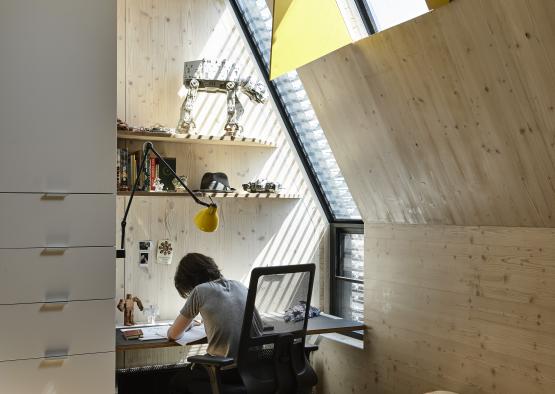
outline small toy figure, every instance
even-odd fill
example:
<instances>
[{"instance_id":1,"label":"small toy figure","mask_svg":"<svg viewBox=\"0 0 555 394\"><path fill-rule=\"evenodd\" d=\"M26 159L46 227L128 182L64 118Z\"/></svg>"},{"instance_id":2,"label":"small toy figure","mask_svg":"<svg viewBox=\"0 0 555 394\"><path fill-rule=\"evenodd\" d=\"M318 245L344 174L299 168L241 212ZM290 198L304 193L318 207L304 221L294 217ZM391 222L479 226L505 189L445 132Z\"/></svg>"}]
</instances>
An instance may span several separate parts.
<instances>
[{"instance_id":1,"label":"small toy figure","mask_svg":"<svg viewBox=\"0 0 555 394\"><path fill-rule=\"evenodd\" d=\"M164 191L164 185L161 181L161 179L157 177L157 179L156 177L153 184L154 188L155 193L156 192L160 192Z\"/></svg>"},{"instance_id":2,"label":"small toy figure","mask_svg":"<svg viewBox=\"0 0 555 394\"><path fill-rule=\"evenodd\" d=\"M185 191L185 189L177 179L177 178L174 177L172 181L172 183L176 191ZM188 177L186 176L179 176L180 179L187 185L188 185Z\"/></svg>"},{"instance_id":3,"label":"small toy figure","mask_svg":"<svg viewBox=\"0 0 555 394\"><path fill-rule=\"evenodd\" d=\"M270 182L263 180L258 179L256 180L242 185L244 190L251 193L277 193L281 190L281 185L276 182Z\"/></svg>"},{"instance_id":4,"label":"small toy figure","mask_svg":"<svg viewBox=\"0 0 555 394\"><path fill-rule=\"evenodd\" d=\"M138 297L133 297L132 294L126 294L126 300L120 299L118 304L116 308L124 313L124 326L130 326L135 325L134 318L134 305L136 302L140 311L143 311L144 307L141 301Z\"/></svg>"}]
</instances>

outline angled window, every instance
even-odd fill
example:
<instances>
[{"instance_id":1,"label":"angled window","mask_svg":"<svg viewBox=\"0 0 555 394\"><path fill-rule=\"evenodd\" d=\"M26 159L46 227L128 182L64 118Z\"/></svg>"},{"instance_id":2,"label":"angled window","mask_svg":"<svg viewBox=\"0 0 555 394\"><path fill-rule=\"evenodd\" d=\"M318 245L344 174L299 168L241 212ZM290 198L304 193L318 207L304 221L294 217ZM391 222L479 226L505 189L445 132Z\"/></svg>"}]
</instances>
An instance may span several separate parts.
<instances>
[{"instance_id":1,"label":"angled window","mask_svg":"<svg viewBox=\"0 0 555 394\"><path fill-rule=\"evenodd\" d=\"M428 7L425 0L398 0L394 1L388 0L364 0L366 4L366 11L370 14L374 24L374 29L378 32L394 26L428 12Z\"/></svg>"},{"instance_id":2,"label":"angled window","mask_svg":"<svg viewBox=\"0 0 555 394\"><path fill-rule=\"evenodd\" d=\"M325 208L330 216L330 221L341 220L360 220L360 215L331 150L308 97L296 72L291 72L271 81L273 85L294 133L293 137L298 143L299 153L305 157L308 166L307 170L312 176L317 188L324 200ZM236 6L254 44L256 51L264 66L263 72L268 76L271 43L272 25L272 15L265 0L233 0L232 3ZM353 8L346 5L341 8L342 15L348 15L349 19L360 24L359 16L352 12ZM349 28L350 33L355 36L362 34L361 25L354 25Z\"/></svg>"}]
</instances>

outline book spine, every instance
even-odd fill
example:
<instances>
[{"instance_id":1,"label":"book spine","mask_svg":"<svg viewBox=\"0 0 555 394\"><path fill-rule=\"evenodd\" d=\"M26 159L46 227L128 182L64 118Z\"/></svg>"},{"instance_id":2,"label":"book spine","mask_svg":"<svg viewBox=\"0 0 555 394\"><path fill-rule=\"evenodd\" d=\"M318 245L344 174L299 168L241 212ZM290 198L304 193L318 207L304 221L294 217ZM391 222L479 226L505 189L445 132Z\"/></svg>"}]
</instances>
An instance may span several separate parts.
<instances>
[{"instance_id":1,"label":"book spine","mask_svg":"<svg viewBox=\"0 0 555 394\"><path fill-rule=\"evenodd\" d=\"M155 157L151 157L150 160L150 190L153 191L154 191L154 183L156 175L156 159Z\"/></svg>"},{"instance_id":2,"label":"book spine","mask_svg":"<svg viewBox=\"0 0 555 394\"><path fill-rule=\"evenodd\" d=\"M128 153L127 149L122 149L122 153L121 164L122 171L121 182L122 190L128 190L128 167L127 163L128 159Z\"/></svg>"},{"instance_id":3,"label":"book spine","mask_svg":"<svg viewBox=\"0 0 555 394\"><path fill-rule=\"evenodd\" d=\"M145 164L143 182L143 190L145 191L149 191L150 189L150 162L149 158L147 158Z\"/></svg>"},{"instance_id":4,"label":"book spine","mask_svg":"<svg viewBox=\"0 0 555 394\"><path fill-rule=\"evenodd\" d=\"M119 148L117 149L116 168L116 189L119 190L120 190L121 175L120 170L121 172L120 165L120 159L121 149Z\"/></svg>"},{"instance_id":5,"label":"book spine","mask_svg":"<svg viewBox=\"0 0 555 394\"><path fill-rule=\"evenodd\" d=\"M137 176L136 160L136 156L134 152L131 156L131 186L130 184L131 188L135 183Z\"/></svg>"},{"instance_id":6,"label":"book spine","mask_svg":"<svg viewBox=\"0 0 555 394\"><path fill-rule=\"evenodd\" d=\"M126 162L128 174L127 185L127 189L129 190L131 189L133 172L133 168L131 165L132 156L127 149L127 158Z\"/></svg>"}]
</instances>

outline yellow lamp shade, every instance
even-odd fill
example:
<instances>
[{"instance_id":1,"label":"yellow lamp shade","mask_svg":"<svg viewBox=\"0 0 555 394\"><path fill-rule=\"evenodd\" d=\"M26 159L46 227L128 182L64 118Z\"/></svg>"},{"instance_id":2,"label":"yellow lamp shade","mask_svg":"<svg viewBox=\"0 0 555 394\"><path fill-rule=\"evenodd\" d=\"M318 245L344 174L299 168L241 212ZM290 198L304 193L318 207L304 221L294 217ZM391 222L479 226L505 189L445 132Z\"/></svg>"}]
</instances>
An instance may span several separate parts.
<instances>
[{"instance_id":1,"label":"yellow lamp shade","mask_svg":"<svg viewBox=\"0 0 555 394\"><path fill-rule=\"evenodd\" d=\"M213 232L218 229L219 219L216 205L212 205L201 210L195 215L194 222L198 229L205 232Z\"/></svg>"}]
</instances>

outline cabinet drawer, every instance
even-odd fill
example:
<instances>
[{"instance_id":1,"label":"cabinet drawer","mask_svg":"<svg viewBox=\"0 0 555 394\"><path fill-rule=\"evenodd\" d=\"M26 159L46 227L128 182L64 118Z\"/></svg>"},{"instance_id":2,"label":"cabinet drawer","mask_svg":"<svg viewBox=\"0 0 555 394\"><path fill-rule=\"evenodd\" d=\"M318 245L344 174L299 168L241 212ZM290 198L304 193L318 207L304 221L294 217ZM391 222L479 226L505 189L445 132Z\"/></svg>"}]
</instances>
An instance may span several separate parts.
<instances>
[{"instance_id":1,"label":"cabinet drawer","mask_svg":"<svg viewBox=\"0 0 555 394\"><path fill-rule=\"evenodd\" d=\"M95 354L71 356L64 359L54 360L36 359L4 362L0 362L0 393L26 393L87 394L113 394L115 390L114 386L115 354L111 352Z\"/></svg>"},{"instance_id":2,"label":"cabinet drawer","mask_svg":"<svg viewBox=\"0 0 555 394\"><path fill-rule=\"evenodd\" d=\"M0 134L3 138L0 147L0 192L35 192L58 191L78 193L110 193L115 191L116 119L117 54L116 49L116 3L112 0L57 0L53 3L39 0L0 1L0 4L0 120Z\"/></svg>"},{"instance_id":3,"label":"cabinet drawer","mask_svg":"<svg viewBox=\"0 0 555 394\"><path fill-rule=\"evenodd\" d=\"M30 303L62 300L66 301L115 298L115 251L113 247L85 247L79 248L45 249L41 248L21 249L0 249L0 304Z\"/></svg>"},{"instance_id":4,"label":"cabinet drawer","mask_svg":"<svg viewBox=\"0 0 555 394\"><path fill-rule=\"evenodd\" d=\"M63 304L32 304L0 305L0 315L2 319L0 326L0 361L22 359L39 358L51 353L60 353L72 355L78 354L113 351L115 347L114 330L115 325L114 316L114 300L101 300L99 301L76 301Z\"/></svg>"},{"instance_id":5,"label":"cabinet drawer","mask_svg":"<svg viewBox=\"0 0 555 394\"><path fill-rule=\"evenodd\" d=\"M0 193L0 248L18 248L60 246L114 246L115 238L115 196L108 194L77 194L61 195Z\"/></svg>"}]
</instances>

